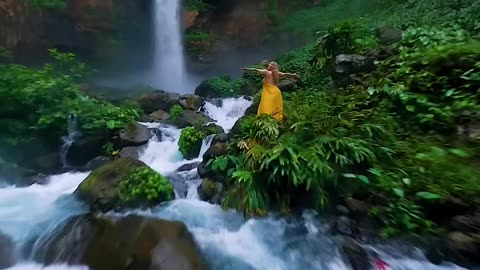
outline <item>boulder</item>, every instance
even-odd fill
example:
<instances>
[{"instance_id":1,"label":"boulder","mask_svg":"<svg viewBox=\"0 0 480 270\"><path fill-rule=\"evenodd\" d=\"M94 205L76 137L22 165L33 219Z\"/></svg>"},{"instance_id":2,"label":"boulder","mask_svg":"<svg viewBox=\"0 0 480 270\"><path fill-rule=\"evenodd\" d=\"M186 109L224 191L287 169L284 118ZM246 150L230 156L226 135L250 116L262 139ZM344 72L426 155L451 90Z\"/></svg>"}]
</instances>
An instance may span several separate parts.
<instances>
[{"instance_id":1,"label":"boulder","mask_svg":"<svg viewBox=\"0 0 480 270\"><path fill-rule=\"evenodd\" d=\"M365 270L372 269L370 261L368 254L364 248L353 238L348 237L343 239L340 246L340 250L342 255L352 268L352 270Z\"/></svg>"},{"instance_id":2,"label":"boulder","mask_svg":"<svg viewBox=\"0 0 480 270\"><path fill-rule=\"evenodd\" d=\"M215 176L215 172L210 168L207 166L206 165L207 160L204 160L199 164L197 168L197 172L201 179L202 178L206 178Z\"/></svg>"},{"instance_id":3,"label":"boulder","mask_svg":"<svg viewBox=\"0 0 480 270\"><path fill-rule=\"evenodd\" d=\"M478 212L472 215L463 215L455 216L450 222L449 227L456 231L460 231L466 233L480 233L480 212Z\"/></svg>"},{"instance_id":4,"label":"boulder","mask_svg":"<svg viewBox=\"0 0 480 270\"><path fill-rule=\"evenodd\" d=\"M121 157L107 163L95 170L81 183L74 193L77 198L89 205L92 212L107 212L113 209L124 209L130 207L134 208L154 205L157 201L149 201L147 203L143 200L134 203L126 202L121 199L121 195L120 184L122 180L130 175L135 169L143 167L148 167L142 162L138 160L130 158L123 158ZM159 203L164 198L159 194Z\"/></svg>"},{"instance_id":5,"label":"boulder","mask_svg":"<svg viewBox=\"0 0 480 270\"><path fill-rule=\"evenodd\" d=\"M32 170L24 168L12 163L10 163L0 158L0 180L3 179L7 183L11 185L17 185L20 183L20 186L25 186L21 184L22 183L24 178L30 177L36 173Z\"/></svg>"},{"instance_id":6,"label":"boulder","mask_svg":"<svg viewBox=\"0 0 480 270\"><path fill-rule=\"evenodd\" d=\"M335 57L335 72L339 75L348 75L355 74L361 72L367 72L373 70L375 67L374 63L374 59L364 56L356 54L341 54Z\"/></svg>"},{"instance_id":7,"label":"boulder","mask_svg":"<svg viewBox=\"0 0 480 270\"><path fill-rule=\"evenodd\" d=\"M391 26L381 26L383 27L378 27L376 28L376 32L377 36L380 41L380 44L385 45L390 45L397 42L401 41L402 37L403 34L401 30Z\"/></svg>"},{"instance_id":8,"label":"boulder","mask_svg":"<svg viewBox=\"0 0 480 270\"><path fill-rule=\"evenodd\" d=\"M107 142L106 136L98 135L81 138L74 141L67 150L66 155L66 160L67 164L74 167L78 167L85 166L88 162L96 157L100 156L104 152L103 147Z\"/></svg>"},{"instance_id":9,"label":"boulder","mask_svg":"<svg viewBox=\"0 0 480 270\"><path fill-rule=\"evenodd\" d=\"M14 265L16 260L16 256L15 251L16 251L15 244L9 237L0 232L0 269L2 269L10 267Z\"/></svg>"},{"instance_id":10,"label":"boulder","mask_svg":"<svg viewBox=\"0 0 480 270\"><path fill-rule=\"evenodd\" d=\"M197 95L188 94L180 97L180 105L186 110L198 111L202 106L204 101L203 98Z\"/></svg>"},{"instance_id":11,"label":"boulder","mask_svg":"<svg viewBox=\"0 0 480 270\"><path fill-rule=\"evenodd\" d=\"M138 146L146 144L152 136L152 134L148 128L136 122L131 122L125 126L125 128L120 131L119 136L119 141L120 147L133 146Z\"/></svg>"},{"instance_id":12,"label":"boulder","mask_svg":"<svg viewBox=\"0 0 480 270\"><path fill-rule=\"evenodd\" d=\"M200 128L205 134L209 135L216 134L220 134L225 132L223 128L214 123L211 123L205 126L200 127Z\"/></svg>"},{"instance_id":13,"label":"boulder","mask_svg":"<svg viewBox=\"0 0 480 270\"><path fill-rule=\"evenodd\" d=\"M211 145L208 150L204 153L203 158L203 160L207 161L215 157L221 156L227 154L228 152L228 144L226 143L217 143L212 145Z\"/></svg>"},{"instance_id":14,"label":"boulder","mask_svg":"<svg viewBox=\"0 0 480 270\"><path fill-rule=\"evenodd\" d=\"M162 123L167 121L171 118L170 114L162 110L157 110L147 115L141 117L140 121L143 122L160 122Z\"/></svg>"},{"instance_id":15,"label":"boulder","mask_svg":"<svg viewBox=\"0 0 480 270\"><path fill-rule=\"evenodd\" d=\"M110 157L103 156L99 156L94 158L87 163L84 168L85 171L92 171L98 168L112 160Z\"/></svg>"},{"instance_id":16,"label":"boulder","mask_svg":"<svg viewBox=\"0 0 480 270\"><path fill-rule=\"evenodd\" d=\"M118 219L109 219L102 217L96 217L85 215L70 218L55 231L45 239L37 240L38 248L34 256L36 260L49 265L62 263L87 265L90 269L101 270L109 270L113 269L122 270L143 270L147 269L154 270L200 270L207 269L191 234L183 223L133 215L128 216Z\"/></svg>"},{"instance_id":17,"label":"boulder","mask_svg":"<svg viewBox=\"0 0 480 270\"><path fill-rule=\"evenodd\" d=\"M154 92L145 94L136 99L140 106L146 114L152 113L158 110L169 111L175 104L180 104L179 99L180 101L180 95L173 93L167 92L160 90Z\"/></svg>"},{"instance_id":18,"label":"boulder","mask_svg":"<svg viewBox=\"0 0 480 270\"><path fill-rule=\"evenodd\" d=\"M57 152L53 152L43 155L39 156L35 158L35 164L37 165L34 167L43 172L53 173L54 172L58 172L62 167L63 166L60 158L60 154Z\"/></svg>"},{"instance_id":19,"label":"boulder","mask_svg":"<svg viewBox=\"0 0 480 270\"><path fill-rule=\"evenodd\" d=\"M230 138L229 134L227 133L218 133L220 134L216 134L212 140L211 144L213 145L217 143L228 143Z\"/></svg>"},{"instance_id":20,"label":"boulder","mask_svg":"<svg viewBox=\"0 0 480 270\"><path fill-rule=\"evenodd\" d=\"M295 90L295 88L300 86L299 81L300 83L300 81L296 79L287 78L281 80L278 85L279 89L283 92L291 92Z\"/></svg>"},{"instance_id":21,"label":"boulder","mask_svg":"<svg viewBox=\"0 0 480 270\"><path fill-rule=\"evenodd\" d=\"M480 235L475 235L465 234L461 232L452 232L447 235L447 247L449 256L453 256L458 262L463 263L461 262L467 263L473 261L479 262L478 254L480 254Z\"/></svg>"},{"instance_id":22,"label":"boulder","mask_svg":"<svg viewBox=\"0 0 480 270\"><path fill-rule=\"evenodd\" d=\"M352 238L356 238L360 233L360 229L359 228L358 223L351 219L346 216L339 216L334 222L333 229L333 233L335 234L352 237Z\"/></svg>"},{"instance_id":23,"label":"boulder","mask_svg":"<svg viewBox=\"0 0 480 270\"><path fill-rule=\"evenodd\" d=\"M140 151L139 147L128 146L130 147L126 147L122 148L118 155L123 158L127 158L138 159L139 157Z\"/></svg>"},{"instance_id":24,"label":"boulder","mask_svg":"<svg viewBox=\"0 0 480 270\"><path fill-rule=\"evenodd\" d=\"M363 201L355 199L350 197L350 198L345 199L345 203L350 213L350 216L356 220L359 221L368 216L369 210L369 208L367 204Z\"/></svg>"},{"instance_id":25,"label":"boulder","mask_svg":"<svg viewBox=\"0 0 480 270\"><path fill-rule=\"evenodd\" d=\"M225 184L221 182L212 180L210 179L204 179L201 184L198 188L198 193L201 200L211 202L209 203L215 204L219 204L221 203L224 196L225 188Z\"/></svg>"},{"instance_id":26,"label":"boulder","mask_svg":"<svg viewBox=\"0 0 480 270\"><path fill-rule=\"evenodd\" d=\"M233 127L231 129L229 133L231 137L232 136L242 133L241 132L241 128L242 124L249 116L250 115L247 115L240 117L235 123Z\"/></svg>"},{"instance_id":27,"label":"boulder","mask_svg":"<svg viewBox=\"0 0 480 270\"><path fill-rule=\"evenodd\" d=\"M214 121L214 120L207 116L199 112L185 110L182 115L178 117L175 121L172 121L172 124L180 128L183 128L191 126L203 126L209 123Z\"/></svg>"},{"instance_id":28,"label":"boulder","mask_svg":"<svg viewBox=\"0 0 480 270\"><path fill-rule=\"evenodd\" d=\"M195 162L191 163L185 164L181 166L176 170L177 172L190 171L197 168L199 164L199 162Z\"/></svg>"},{"instance_id":29,"label":"boulder","mask_svg":"<svg viewBox=\"0 0 480 270\"><path fill-rule=\"evenodd\" d=\"M215 97L217 94L214 88L213 90L210 85L209 80L203 80L196 88L194 93L199 96L208 98L209 97Z\"/></svg>"}]
</instances>

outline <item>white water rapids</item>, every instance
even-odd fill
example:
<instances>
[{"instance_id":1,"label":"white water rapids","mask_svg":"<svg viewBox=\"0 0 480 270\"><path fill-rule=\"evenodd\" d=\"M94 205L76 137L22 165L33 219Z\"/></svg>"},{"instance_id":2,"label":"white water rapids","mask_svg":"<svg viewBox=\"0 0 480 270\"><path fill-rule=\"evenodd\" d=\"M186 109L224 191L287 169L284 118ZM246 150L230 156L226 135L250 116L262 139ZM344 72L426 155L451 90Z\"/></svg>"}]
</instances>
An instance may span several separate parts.
<instances>
[{"instance_id":1,"label":"white water rapids","mask_svg":"<svg viewBox=\"0 0 480 270\"><path fill-rule=\"evenodd\" d=\"M153 137L140 158L155 169L171 179L177 190L187 190L186 194L176 194L182 198L146 211L139 211L135 213L171 220L178 220L184 222L193 234L212 270L305 270L310 269L327 270L345 270L349 269L341 258L334 242L324 231L325 227L321 219L314 212L306 211L302 217L286 219L279 217L246 220L239 214L233 211L223 211L221 207L197 200L196 189L200 182L195 170L179 173L174 171L181 165L195 161L183 159L177 147L180 130L170 126L150 125L161 130L161 141ZM49 184L43 185L34 185L24 188L8 187L0 188L0 230L15 240L19 248L27 244L32 235L38 236L47 234L68 217L87 212L87 208L76 201L72 193L88 173L72 173L50 176ZM443 270L464 269L453 265L436 266L429 263L419 251L416 255L402 255L380 251L382 258L395 270ZM243 99L227 99L220 108L212 104L207 105L207 114L218 120L227 129L231 128L236 120L243 114L250 103ZM44 266L27 260L17 264L10 270L86 270L85 266L70 266L64 265ZM210 140L205 140L202 152L206 151Z\"/></svg>"}]
</instances>

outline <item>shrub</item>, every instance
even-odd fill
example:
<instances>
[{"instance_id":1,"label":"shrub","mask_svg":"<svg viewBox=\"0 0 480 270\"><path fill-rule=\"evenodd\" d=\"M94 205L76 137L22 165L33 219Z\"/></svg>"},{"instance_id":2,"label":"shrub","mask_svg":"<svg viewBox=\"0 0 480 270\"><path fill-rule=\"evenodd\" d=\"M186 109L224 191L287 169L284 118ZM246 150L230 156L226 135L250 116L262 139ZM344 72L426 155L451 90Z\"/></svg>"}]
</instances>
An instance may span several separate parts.
<instances>
[{"instance_id":1,"label":"shrub","mask_svg":"<svg viewBox=\"0 0 480 270\"><path fill-rule=\"evenodd\" d=\"M183 109L180 105L176 104L175 105L174 104L170 110L170 116L172 121L174 122L180 117L183 115Z\"/></svg>"},{"instance_id":2,"label":"shrub","mask_svg":"<svg viewBox=\"0 0 480 270\"><path fill-rule=\"evenodd\" d=\"M206 84L215 97L229 97L241 95L246 94L245 91L247 89L248 85L245 79L241 79L235 80L228 76L220 76L208 80Z\"/></svg>"},{"instance_id":3,"label":"shrub","mask_svg":"<svg viewBox=\"0 0 480 270\"><path fill-rule=\"evenodd\" d=\"M169 180L147 166L143 166L136 169L129 175L121 180L120 185L120 200L126 204L138 204L147 206L151 206L159 203L163 201L168 201L174 199L174 191L173 186L169 181Z\"/></svg>"},{"instance_id":4,"label":"shrub","mask_svg":"<svg viewBox=\"0 0 480 270\"><path fill-rule=\"evenodd\" d=\"M182 130L180 138L178 143L179 147L179 150L186 159L192 159L197 157L199 153L201 148L202 142L206 135L203 131L194 127L187 127Z\"/></svg>"}]
</instances>

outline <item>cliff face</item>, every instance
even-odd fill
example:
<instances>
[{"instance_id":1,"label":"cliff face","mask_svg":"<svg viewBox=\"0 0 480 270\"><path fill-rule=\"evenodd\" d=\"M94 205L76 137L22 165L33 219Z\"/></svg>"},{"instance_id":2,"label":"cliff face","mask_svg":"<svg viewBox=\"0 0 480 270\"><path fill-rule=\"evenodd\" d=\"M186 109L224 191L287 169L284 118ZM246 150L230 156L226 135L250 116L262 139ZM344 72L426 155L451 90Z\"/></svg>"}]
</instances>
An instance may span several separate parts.
<instances>
[{"instance_id":1,"label":"cliff face","mask_svg":"<svg viewBox=\"0 0 480 270\"><path fill-rule=\"evenodd\" d=\"M105 53L105 48L115 49L115 47L122 46L128 47L129 41L149 38L150 0L131 1L127 0L67 0L66 8L56 9L41 9L33 6L25 0L0 0L0 47L5 47L19 54L27 53L32 54L45 53L47 48L57 48L77 53L87 57L96 57ZM148 44L147 41L141 44Z\"/></svg>"}]
</instances>

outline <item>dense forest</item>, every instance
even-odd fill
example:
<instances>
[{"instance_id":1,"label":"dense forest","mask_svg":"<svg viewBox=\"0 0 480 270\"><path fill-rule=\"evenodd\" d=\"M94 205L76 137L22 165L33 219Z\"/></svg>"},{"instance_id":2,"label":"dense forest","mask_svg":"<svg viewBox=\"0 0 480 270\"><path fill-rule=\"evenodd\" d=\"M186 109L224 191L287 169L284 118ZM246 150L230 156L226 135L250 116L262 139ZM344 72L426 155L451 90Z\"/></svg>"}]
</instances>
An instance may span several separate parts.
<instances>
[{"instance_id":1,"label":"dense forest","mask_svg":"<svg viewBox=\"0 0 480 270\"><path fill-rule=\"evenodd\" d=\"M466 267L479 265L480 240L480 0L348 0L248 1L188 0L183 3L183 42L187 65L204 65L214 70L215 55L226 40L238 47L264 51L283 51L274 58L282 72L300 73L301 79L285 79L280 82L286 117L280 122L269 116L256 116L261 97L262 77L248 71L236 77L218 72L216 76L206 78L186 96L167 92L148 86L136 86L129 89L129 95L120 97L103 93L92 79L97 63L106 60L90 50L78 50L63 46L46 46L51 60L44 61L44 53L38 54L38 61L24 61L20 44L6 43L8 33L0 37L0 95L0 178L11 184L31 184L35 177L75 171L92 171L73 194L94 213L153 207L178 197L175 179L140 159L136 149L151 140L150 130L136 121L172 126L179 129L178 150L187 162L186 166L199 176L198 194L201 200L220 205L226 212L234 210L247 219L258 220L274 215L298 216L306 209L312 209L331 220L333 233L355 241L353 254L365 237L375 242L403 239L422 247L431 262L451 261ZM229 130L202 113L206 102L245 97L253 103ZM89 36L92 49L114 43L126 50L146 33L127 36L113 35L112 30L94 29L96 36ZM66 10L75 1L53 0L27 0L23 5L33 13L48 17ZM108 263L89 256L80 262L96 269L104 269ZM346 255L353 269L368 269L369 262ZM268 62L260 58L248 67L265 68ZM214 138L205 153L201 153L205 138ZM0 27L11 27L11 21L0 18ZM63 154L66 137L74 141ZM119 10L123 1L107 1ZM7 0L5 5L0 4L0 14L9 8ZM200 264L196 255L188 255L190 261ZM182 268L177 264L172 269L205 269L201 268ZM286 269L300 269L298 265L288 265ZM96 226L106 226L104 221L95 221ZM134 32L140 21L128 29ZM72 137L72 128L81 135ZM266 269L254 266L239 269ZM136 53L151 45L143 45ZM126 19L117 19L124 25Z\"/></svg>"}]
</instances>

